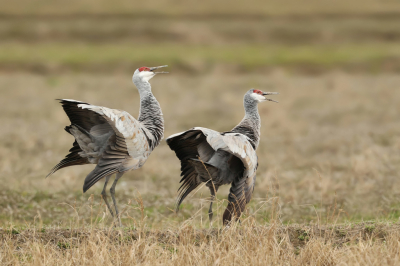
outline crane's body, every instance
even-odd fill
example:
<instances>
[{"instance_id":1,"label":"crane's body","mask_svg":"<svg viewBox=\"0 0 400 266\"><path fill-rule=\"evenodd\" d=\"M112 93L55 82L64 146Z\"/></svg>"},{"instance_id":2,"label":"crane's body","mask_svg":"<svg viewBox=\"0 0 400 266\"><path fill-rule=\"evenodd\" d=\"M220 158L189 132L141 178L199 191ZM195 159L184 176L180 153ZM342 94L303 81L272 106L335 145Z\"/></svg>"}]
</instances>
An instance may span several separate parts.
<instances>
[{"instance_id":1,"label":"crane's body","mask_svg":"<svg viewBox=\"0 0 400 266\"><path fill-rule=\"evenodd\" d=\"M210 223L213 215L212 208L212 204L219 187L228 184L232 184L228 198L228 205L223 215L223 221L225 225L231 221L234 215L237 219L244 210L246 205L250 200L253 192L256 178L256 171L258 165L256 151L259 143L261 122L257 106L259 102L267 100L274 101L263 96L278 93L266 93L256 90L249 90L244 97L245 116L241 122L230 131L221 133L210 129L200 127L196 127L184 132L175 134L167 138L167 143L181 161L181 185L178 196L176 209L179 210L179 206L188 194L198 187L203 182L210 189L211 197L209 212Z\"/></svg>"},{"instance_id":2,"label":"crane's body","mask_svg":"<svg viewBox=\"0 0 400 266\"><path fill-rule=\"evenodd\" d=\"M113 212L107 200L106 187L111 175L116 174L115 180L110 190L117 216L120 222L119 214L115 198L115 186L124 173L142 167L151 153L159 144L163 137L164 123L160 105L152 93L148 80L158 72L153 72L157 67L152 68L142 67L135 71L132 79L140 94L140 114L137 120L125 111L98 106L79 101L66 99L60 100L64 110L71 121L71 125L64 128L67 132L74 136L75 140L69 154L58 164L52 169L48 176L62 168L75 165L96 164L95 169L86 177L83 188L84 193L98 181L105 177L105 183L102 194L104 200L112 216Z\"/></svg>"}]
</instances>

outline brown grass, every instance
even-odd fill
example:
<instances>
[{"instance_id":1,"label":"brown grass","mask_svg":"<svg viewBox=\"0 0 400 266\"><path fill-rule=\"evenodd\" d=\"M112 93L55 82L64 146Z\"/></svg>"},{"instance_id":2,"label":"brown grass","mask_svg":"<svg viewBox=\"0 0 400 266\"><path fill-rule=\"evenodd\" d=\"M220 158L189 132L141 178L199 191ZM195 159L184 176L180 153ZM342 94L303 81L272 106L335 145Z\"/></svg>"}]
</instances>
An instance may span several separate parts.
<instances>
[{"instance_id":1,"label":"brown grass","mask_svg":"<svg viewBox=\"0 0 400 266\"><path fill-rule=\"evenodd\" d=\"M230 228L220 229L196 229L191 225L186 224L172 230L161 231L157 230L121 230L89 228L69 229L39 229L35 227L20 231L11 227L0 231L0 262L5 265L166 265L309 265L397 265L400 261L399 225L386 224L367 224L332 226L279 226L274 221L269 225L260 226L248 220L240 225L234 223Z\"/></svg>"}]
</instances>

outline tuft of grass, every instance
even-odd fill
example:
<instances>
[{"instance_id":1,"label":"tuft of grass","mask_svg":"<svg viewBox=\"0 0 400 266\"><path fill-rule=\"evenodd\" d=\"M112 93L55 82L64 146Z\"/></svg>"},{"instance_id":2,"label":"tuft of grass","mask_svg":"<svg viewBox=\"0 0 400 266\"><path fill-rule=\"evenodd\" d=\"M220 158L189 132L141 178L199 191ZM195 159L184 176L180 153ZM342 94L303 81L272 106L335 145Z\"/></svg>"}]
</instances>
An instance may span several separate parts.
<instances>
[{"instance_id":1,"label":"tuft of grass","mask_svg":"<svg viewBox=\"0 0 400 266\"><path fill-rule=\"evenodd\" d=\"M69 243L62 242L58 242L57 245L60 249L67 249L71 248Z\"/></svg>"},{"instance_id":2,"label":"tuft of grass","mask_svg":"<svg viewBox=\"0 0 400 266\"><path fill-rule=\"evenodd\" d=\"M13 228L7 232L11 233L12 235L16 235L20 234L20 231L18 229L14 228Z\"/></svg>"},{"instance_id":3,"label":"tuft of grass","mask_svg":"<svg viewBox=\"0 0 400 266\"><path fill-rule=\"evenodd\" d=\"M367 225L366 224L365 229L368 233L372 233L375 229L375 225Z\"/></svg>"}]
</instances>

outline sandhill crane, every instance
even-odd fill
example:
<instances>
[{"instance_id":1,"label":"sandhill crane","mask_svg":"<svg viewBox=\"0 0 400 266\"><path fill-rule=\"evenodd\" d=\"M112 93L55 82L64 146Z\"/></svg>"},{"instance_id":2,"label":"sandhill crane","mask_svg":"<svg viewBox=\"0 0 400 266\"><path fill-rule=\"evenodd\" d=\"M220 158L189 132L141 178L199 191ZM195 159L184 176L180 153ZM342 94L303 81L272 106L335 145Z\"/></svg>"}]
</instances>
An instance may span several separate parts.
<instances>
[{"instance_id":1,"label":"sandhill crane","mask_svg":"<svg viewBox=\"0 0 400 266\"><path fill-rule=\"evenodd\" d=\"M230 192L228 198L228 205L223 215L223 224L226 225L232 220L232 214L238 219L245 208L246 204L250 201L254 188L256 177L256 170L258 165L256 151L260 138L260 129L261 123L258 111L258 103L264 101L275 101L271 99L267 99L265 95L279 94L274 92L264 92L252 89L245 94L244 99L245 116L239 124L230 131L221 133L210 129L200 127L196 127L184 132L175 134L167 138L167 143L171 149L175 151L176 155L181 162L181 174L182 178L176 205L176 211L178 211L180 205L187 195L195 189L203 182L210 189L211 197L211 201L209 209L209 219L211 224L213 214L212 209L213 201L220 185L231 184Z\"/></svg>"},{"instance_id":2,"label":"sandhill crane","mask_svg":"<svg viewBox=\"0 0 400 266\"><path fill-rule=\"evenodd\" d=\"M140 98L140 113L137 120L125 111L92 105L84 102L66 99L59 100L65 112L71 121L71 125L64 128L67 132L74 136L75 140L69 154L58 164L52 169L48 176L62 168L75 165L96 164L95 169L86 177L82 191L85 192L99 180L105 177L105 184L101 194L112 216L115 217L107 198L106 187L111 176L116 173L116 177L111 187L110 192L120 226L121 222L115 198L115 186L125 172L142 167L153 150L159 145L164 133L164 121L160 105L152 93L149 80L158 73L168 73L166 72L154 72L155 70L166 66L157 67L141 67L134 72L132 79L139 92Z\"/></svg>"}]
</instances>

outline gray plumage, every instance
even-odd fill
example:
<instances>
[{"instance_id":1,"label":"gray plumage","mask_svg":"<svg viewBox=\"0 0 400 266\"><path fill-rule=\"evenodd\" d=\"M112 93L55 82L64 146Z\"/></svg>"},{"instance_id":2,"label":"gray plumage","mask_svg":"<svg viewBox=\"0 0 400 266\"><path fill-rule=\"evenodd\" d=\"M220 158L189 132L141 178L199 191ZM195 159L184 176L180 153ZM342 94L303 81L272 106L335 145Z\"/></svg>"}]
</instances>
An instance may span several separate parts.
<instances>
[{"instance_id":1,"label":"gray plumage","mask_svg":"<svg viewBox=\"0 0 400 266\"><path fill-rule=\"evenodd\" d=\"M221 185L231 184L230 192L228 198L228 205L223 215L223 223L228 224L234 215L238 219L250 200L253 192L256 178L256 170L258 165L256 152L260 139L260 132L261 122L258 110L258 103L262 101L274 101L265 97L265 95L278 94L270 92L263 92L251 89L245 94L244 99L245 116L239 124L230 131L221 133L207 128L197 127L191 129L187 131L175 134L167 138L167 143L172 150L174 150L181 163L181 185L178 191L178 195L176 209L178 211L180 205L185 198L202 183L206 183L206 186L210 189L211 197L209 212L210 223L213 215L212 206L215 195Z\"/></svg>"},{"instance_id":2,"label":"gray plumage","mask_svg":"<svg viewBox=\"0 0 400 266\"><path fill-rule=\"evenodd\" d=\"M140 94L140 113L138 121L125 111L98 106L74 100L63 99L59 101L72 124L64 129L74 136L75 140L69 154L58 164L52 169L48 176L61 169L72 165L96 164L95 169L85 178L83 192L85 192L102 178L106 178L105 184L102 193L103 198L112 216L115 216L107 200L106 187L111 175L116 174L115 180L110 190L116 213L121 226L119 214L114 195L117 182L125 172L142 167L150 154L159 144L163 137L164 123L160 105L152 93L149 81L156 73L166 73L164 72L154 72L158 67L149 68L143 67L136 70L132 79Z\"/></svg>"}]
</instances>

